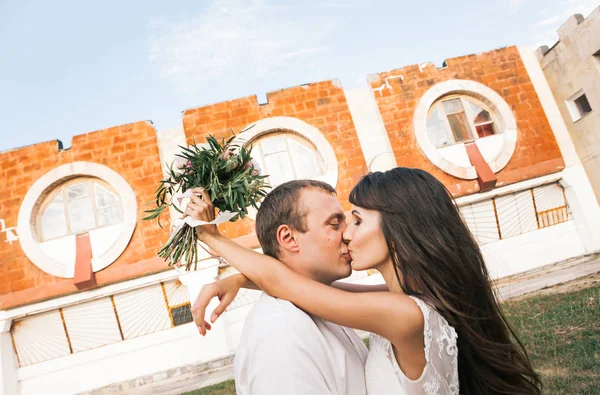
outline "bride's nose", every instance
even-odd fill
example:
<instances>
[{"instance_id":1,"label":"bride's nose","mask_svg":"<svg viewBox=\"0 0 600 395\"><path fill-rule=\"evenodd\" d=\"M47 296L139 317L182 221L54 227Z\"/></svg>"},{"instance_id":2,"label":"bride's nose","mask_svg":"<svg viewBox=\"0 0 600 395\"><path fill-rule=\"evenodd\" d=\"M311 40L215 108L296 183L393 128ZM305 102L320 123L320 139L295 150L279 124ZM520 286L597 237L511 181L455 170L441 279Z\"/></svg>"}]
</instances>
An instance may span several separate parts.
<instances>
[{"instance_id":1,"label":"bride's nose","mask_svg":"<svg viewBox=\"0 0 600 395\"><path fill-rule=\"evenodd\" d=\"M349 244L352 239L352 236L350 230L350 226L346 226L346 227L342 234L342 239L345 244Z\"/></svg>"}]
</instances>

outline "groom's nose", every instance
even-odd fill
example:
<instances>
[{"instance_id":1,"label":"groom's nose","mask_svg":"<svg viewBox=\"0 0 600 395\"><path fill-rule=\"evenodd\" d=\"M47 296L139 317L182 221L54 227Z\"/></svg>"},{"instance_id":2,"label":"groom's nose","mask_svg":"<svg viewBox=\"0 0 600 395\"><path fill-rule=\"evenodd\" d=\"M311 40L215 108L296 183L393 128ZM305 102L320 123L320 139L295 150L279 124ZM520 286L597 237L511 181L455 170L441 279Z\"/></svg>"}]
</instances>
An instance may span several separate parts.
<instances>
[{"instance_id":1,"label":"groom's nose","mask_svg":"<svg viewBox=\"0 0 600 395\"><path fill-rule=\"evenodd\" d=\"M347 222L343 221L340 224L340 229L342 233L343 234L346 230L348 226Z\"/></svg>"}]
</instances>

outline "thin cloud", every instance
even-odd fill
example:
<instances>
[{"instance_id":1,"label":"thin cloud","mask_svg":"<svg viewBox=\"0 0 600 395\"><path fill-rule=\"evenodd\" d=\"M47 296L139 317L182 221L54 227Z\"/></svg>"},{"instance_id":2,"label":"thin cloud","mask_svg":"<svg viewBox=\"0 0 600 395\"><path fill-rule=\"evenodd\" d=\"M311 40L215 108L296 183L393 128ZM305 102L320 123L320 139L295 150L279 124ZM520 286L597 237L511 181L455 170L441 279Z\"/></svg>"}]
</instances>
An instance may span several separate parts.
<instances>
[{"instance_id":1,"label":"thin cloud","mask_svg":"<svg viewBox=\"0 0 600 395\"><path fill-rule=\"evenodd\" d=\"M582 14L585 18L594 11L599 5L597 0L568 0L568 8L566 12L566 16L570 16L576 14Z\"/></svg>"},{"instance_id":2,"label":"thin cloud","mask_svg":"<svg viewBox=\"0 0 600 395\"><path fill-rule=\"evenodd\" d=\"M553 25L557 23L559 21L560 17L558 15L554 15L552 16L547 18L539 21L534 24L535 27L542 26Z\"/></svg>"},{"instance_id":3,"label":"thin cloud","mask_svg":"<svg viewBox=\"0 0 600 395\"><path fill-rule=\"evenodd\" d=\"M303 57L313 55L315 54L329 51L329 47L317 47L313 48L305 48L288 52L283 55L286 58Z\"/></svg>"},{"instance_id":4,"label":"thin cloud","mask_svg":"<svg viewBox=\"0 0 600 395\"><path fill-rule=\"evenodd\" d=\"M555 8L556 12L540 20L533 24L534 39L537 45L551 45L557 41L558 37L556 32L559 27L566 22L569 17L576 14L582 14L585 18L592 13L598 6L597 0L568 0L559 3Z\"/></svg>"},{"instance_id":5,"label":"thin cloud","mask_svg":"<svg viewBox=\"0 0 600 395\"><path fill-rule=\"evenodd\" d=\"M204 12L182 23L170 23L158 18L151 19L148 23L150 31L148 43L148 58L158 69L163 76L183 91L193 91L199 88L203 82L243 75L246 78L255 78L264 76L276 70L296 64L314 64L329 48L324 42L338 26L334 17L326 24L314 18L299 19L298 15L302 10L295 7L271 5L264 0L219 0L211 2Z\"/></svg>"}]
</instances>

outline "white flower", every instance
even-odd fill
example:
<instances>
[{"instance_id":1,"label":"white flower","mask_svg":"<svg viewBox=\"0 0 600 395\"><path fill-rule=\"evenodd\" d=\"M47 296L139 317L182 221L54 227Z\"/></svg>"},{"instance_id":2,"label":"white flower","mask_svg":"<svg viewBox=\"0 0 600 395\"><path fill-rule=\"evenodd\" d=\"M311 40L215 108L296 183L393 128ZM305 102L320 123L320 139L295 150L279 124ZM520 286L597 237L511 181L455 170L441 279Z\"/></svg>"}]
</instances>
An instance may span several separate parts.
<instances>
[{"instance_id":1,"label":"white flower","mask_svg":"<svg viewBox=\"0 0 600 395\"><path fill-rule=\"evenodd\" d=\"M173 164L176 169L180 170L191 167L191 162L187 159L183 157L177 156L176 157L173 163Z\"/></svg>"},{"instance_id":2,"label":"white flower","mask_svg":"<svg viewBox=\"0 0 600 395\"><path fill-rule=\"evenodd\" d=\"M254 170L252 171L251 175L254 176L261 174L261 168L259 163L254 159L252 159L250 163Z\"/></svg>"}]
</instances>

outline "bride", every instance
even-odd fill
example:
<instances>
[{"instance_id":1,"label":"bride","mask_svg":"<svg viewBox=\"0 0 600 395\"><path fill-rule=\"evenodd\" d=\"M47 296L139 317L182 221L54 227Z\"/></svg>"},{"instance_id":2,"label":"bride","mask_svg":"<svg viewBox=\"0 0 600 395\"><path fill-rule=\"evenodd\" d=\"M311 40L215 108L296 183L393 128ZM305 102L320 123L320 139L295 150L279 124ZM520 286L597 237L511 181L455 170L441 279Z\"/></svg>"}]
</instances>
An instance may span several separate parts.
<instances>
[{"instance_id":1,"label":"bride","mask_svg":"<svg viewBox=\"0 0 600 395\"><path fill-rule=\"evenodd\" d=\"M407 394L540 394L541 382L531 365L525 350L506 320L492 290L488 273L478 245L462 220L449 192L438 180L423 170L399 167L383 173L379 172L367 175L355 186L350 194L352 219L343 234L352 258L354 270L377 269L384 277L388 292L349 292L319 283L297 274L275 259L240 246L220 234L215 226L198 226L196 230L199 238L265 292L274 297L290 301L303 310L337 324L371 332L370 350L365 369L367 391L372 394L390 393ZM214 210L206 192L202 191L202 198L194 196L186 211L193 219L211 221L214 217ZM210 325L200 323L202 333Z\"/></svg>"}]
</instances>

